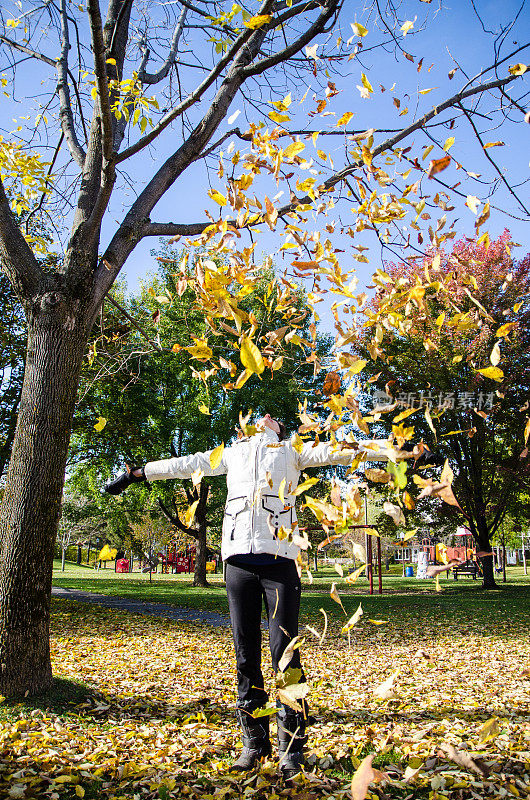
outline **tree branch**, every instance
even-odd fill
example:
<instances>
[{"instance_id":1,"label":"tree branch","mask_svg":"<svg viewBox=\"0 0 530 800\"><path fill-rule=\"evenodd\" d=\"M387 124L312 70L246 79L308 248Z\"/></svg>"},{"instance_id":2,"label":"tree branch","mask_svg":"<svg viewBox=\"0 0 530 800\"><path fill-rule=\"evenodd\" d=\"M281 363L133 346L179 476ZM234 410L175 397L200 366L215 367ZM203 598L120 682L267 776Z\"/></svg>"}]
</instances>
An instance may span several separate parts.
<instances>
[{"instance_id":1,"label":"tree branch","mask_svg":"<svg viewBox=\"0 0 530 800\"><path fill-rule=\"evenodd\" d=\"M197 102L218 77L226 66L230 63L256 32L251 29L246 29L227 52L219 61L200 85L178 106L167 114L162 119L149 133L118 155L116 163L120 163L143 149L159 136L162 131L189 108Z\"/></svg>"},{"instance_id":2,"label":"tree branch","mask_svg":"<svg viewBox=\"0 0 530 800\"><path fill-rule=\"evenodd\" d=\"M148 334L134 319L114 298L107 294L105 300L115 307L147 341L153 348L160 352L163 352L163 348L156 342L150 338Z\"/></svg>"},{"instance_id":3,"label":"tree branch","mask_svg":"<svg viewBox=\"0 0 530 800\"><path fill-rule=\"evenodd\" d=\"M31 249L21 232L12 214L2 181L0 180L0 263L2 269L11 283L21 303L26 307L31 300L37 295L43 284L44 275Z\"/></svg>"},{"instance_id":4,"label":"tree branch","mask_svg":"<svg viewBox=\"0 0 530 800\"><path fill-rule=\"evenodd\" d=\"M342 0L324 0L324 6L328 6L311 26L296 40L285 48L274 55L264 59L253 65L250 65L243 70L245 79L251 76L256 76L286 60L296 53L300 51L304 45L308 44L315 36L323 31L327 22L334 14L338 13L342 4ZM273 19L267 28L277 24ZM323 3L318 3L317 6L322 7Z\"/></svg>"},{"instance_id":5,"label":"tree branch","mask_svg":"<svg viewBox=\"0 0 530 800\"><path fill-rule=\"evenodd\" d=\"M113 154L113 132L112 113L110 109L109 90L106 63L106 57L101 16L98 0L88 0L88 9L91 31L92 45L94 56L94 69L95 73L99 107L101 112L101 129L103 158L108 162L112 160Z\"/></svg>"},{"instance_id":6,"label":"tree branch","mask_svg":"<svg viewBox=\"0 0 530 800\"><path fill-rule=\"evenodd\" d=\"M67 14L66 0L61 0L60 14L61 20L61 53L56 65L58 77L57 89L60 103L60 116L61 128L64 134L67 145L72 156L80 168L84 165L86 154L79 142L75 128L68 82L68 52L70 47Z\"/></svg>"},{"instance_id":7,"label":"tree branch","mask_svg":"<svg viewBox=\"0 0 530 800\"><path fill-rule=\"evenodd\" d=\"M150 222L143 225L141 233L142 237L157 236L187 236L200 235L211 222L204 222L185 224L180 224L169 222L165 223L161 222Z\"/></svg>"},{"instance_id":8,"label":"tree branch","mask_svg":"<svg viewBox=\"0 0 530 800\"><path fill-rule=\"evenodd\" d=\"M164 63L158 72L151 74L145 71L149 57L150 52L145 42L143 43L144 53L144 57L138 73L138 77L142 84L147 84L152 85L158 83L166 77L175 61L178 47L178 43L182 34L188 9L183 7L175 28L169 52L167 57Z\"/></svg>"}]
</instances>

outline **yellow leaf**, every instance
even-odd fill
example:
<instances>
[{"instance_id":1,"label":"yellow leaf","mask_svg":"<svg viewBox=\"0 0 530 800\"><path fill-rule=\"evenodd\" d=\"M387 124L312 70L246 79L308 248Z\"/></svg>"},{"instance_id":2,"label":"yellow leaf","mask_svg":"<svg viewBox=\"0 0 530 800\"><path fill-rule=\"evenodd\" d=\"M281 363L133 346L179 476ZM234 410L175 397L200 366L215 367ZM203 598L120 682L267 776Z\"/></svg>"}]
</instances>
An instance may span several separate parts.
<instances>
[{"instance_id":1,"label":"yellow leaf","mask_svg":"<svg viewBox=\"0 0 530 800\"><path fill-rule=\"evenodd\" d=\"M303 448L303 441L297 433L294 433L291 439L292 445L296 452L301 453Z\"/></svg>"},{"instance_id":2,"label":"yellow leaf","mask_svg":"<svg viewBox=\"0 0 530 800\"><path fill-rule=\"evenodd\" d=\"M370 92L373 93L373 89L365 73L362 73L361 78L362 85Z\"/></svg>"},{"instance_id":3,"label":"yellow leaf","mask_svg":"<svg viewBox=\"0 0 530 800\"><path fill-rule=\"evenodd\" d=\"M356 22L354 23L350 23L353 30L354 34L360 37L363 37L367 35L368 31L362 24Z\"/></svg>"},{"instance_id":4,"label":"yellow leaf","mask_svg":"<svg viewBox=\"0 0 530 800\"><path fill-rule=\"evenodd\" d=\"M85 791L83 787L79 785L76 785L75 788L75 793L79 798L83 798L85 794Z\"/></svg>"},{"instance_id":5,"label":"yellow leaf","mask_svg":"<svg viewBox=\"0 0 530 800\"><path fill-rule=\"evenodd\" d=\"M468 195L466 199L465 205L476 215L477 214L478 206L480 205L480 201L478 197L470 195Z\"/></svg>"},{"instance_id":6,"label":"yellow leaf","mask_svg":"<svg viewBox=\"0 0 530 800\"><path fill-rule=\"evenodd\" d=\"M305 144L299 141L297 141L292 143L284 150L283 155L284 159L291 159L295 157L298 153L302 152L305 148Z\"/></svg>"},{"instance_id":7,"label":"yellow leaf","mask_svg":"<svg viewBox=\"0 0 530 800\"><path fill-rule=\"evenodd\" d=\"M367 363L367 361L362 359L358 359L353 365L349 367L348 372L350 375L354 375L358 374L363 370Z\"/></svg>"},{"instance_id":8,"label":"yellow leaf","mask_svg":"<svg viewBox=\"0 0 530 800\"><path fill-rule=\"evenodd\" d=\"M527 444L528 439L530 435L530 419L529 417L526 424L524 433L524 437L525 445Z\"/></svg>"},{"instance_id":9,"label":"yellow leaf","mask_svg":"<svg viewBox=\"0 0 530 800\"><path fill-rule=\"evenodd\" d=\"M290 118L288 114L282 114L275 111L272 111L268 113L268 117L274 122L279 123L277 124L290 120Z\"/></svg>"},{"instance_id":10,"label":"yellow leaf","mask_svg":"<svg viewBox=\"0 0 530 800\"><path fill-rule=\"evenodd\" d=\"M408 20L401 26L400 30L402 31L404 37L405 36L406 36L411 29L412 31L413 25L414 27L414 22L410 20Z\"/></svg>"},{"instance_id":11,"label":"yellow leaf","mask_svg":"<svg viewBox=\"0 0 530 800\"><path fill-rule=\"evenodd\" d=\"M446 152L454 145L455 141L455 137L448 137L445 142L443 148Z\"/></svg>"},{"instance_id":12,"label":"yellow leaf","mask_svg":"<svg viewBox=\"0 0 530 800\"><path fill-rule=\"evenodd\" d=\"M227 202L227 200L219 191L215 190L212 190L208 192L208 194L213 200L221 206L226 206Z\"/></svg>"},{"instance_id":13,"label":"yellow leaf","mask_svg":"<svg viewBox=\"0 0 530 800\"><path fill-rule=\"evenodd\" d=\"M518 324L515 322L510 322L504 324L498 328L495 335L498 337L504 337L508 335L511 331Z\"/></svg>"},{"instance_id":14,"label":"yellow leaf","mask_svg":"<svg viewBox=\"0 0 530 800\"><path fill-rule=\"evenodd\" d=\"M495 367L499 362L501 358L501 353L500 349L499 342L496 342L491 352L490 356L490 360L491 364Z\"/></svg>"},{"instance_id":15,"label":"yellow leaf","mask_svg":"<svg viewBox=\"0 0 530 800\"><path fill-rule=\"evenodd\" d=\"M99 416L98 418L98 422L94 425L94 429L98 432L101 432L104 428L105 427L107 422L106 418Z\"/></svg>"},{"instance_id":16,"label":"yellow leaf","mask_svg":"<svg viewBox=\"0 0 530 800\"><path fill-rule=\"evenodd\" d=\"M285 497L284 493L286 484L286 478L284 477L280 483L278 491L278 495L281 502L284 507L285 505Z\"/></svg>"},{"instance_id":17,"label":"yellow leaf","mask_svg":"<svg viewBox=\"0 0 530 800\"><path fill-rule=\"evenodd\" d=\"M246 369L241 372L236 381L234 385L234 389L240 389L246 382L251 376L253 374L251 370Z\"/></svg>"},{"instance_id":18,"label":"yellow leaf","mask_svg":"<svg viewBox=\"0 0 530 800\"><path fill-rule=\"evenodd\" d=\"M201 403L198 410L203 414L207 415L211 415L211 413L209 409L206 405L202 404Z\"/></svg>"},{"instance_id":19,"label":"yellow leaf","mask_svg":"<svg viewBox=\"0 0 530 800\"><path fill-rule=\"evenodd\" d=\"M528 69L527 65L526 65L522 63L518 63L508 68L509 74L519 76L524 74Z\"/></svg>"},{"instance_id":20,"label":"yellow leaf","mask_svg":"<svg viewBox=\"0 0 530 800\"><path fill-rule=\"evenodd\" d=\"M338 127L345 125L351 120L354 115L353 112L345 112L340 118L337 122L336 125Z\"/></svg>"},{"instance_id":21,"label":"yellow leaf","mask_svg":"<svg viewBox=\"0 0 530 800\"><path fill-rule=\"evenodd\" d=\"M344 573L343 568L341 564L337 562L334 563L334 568L335 570L339 575L342 579L344 577Z\"/></svg>"},{"instance_id":22,"label":"yellow leaf","mask_svg":"<svg viewBox=\"0 0 530 800\"><path fill-rule=\"evenodd\" d=\"M247 28L253 29L257 29L268 23L272 20L272 15L266 14L254 16L243 22Z\"/></svg>"},{"instance_id":23,"label":"yellow leaf","mask_svg":"<svg viewBox=\"0 0 530 800\"><path fill-rule=\"evenodd\" d=\"M243 336L240 351L240 356L242 364L251 372L259 375L262 374L265 368L261 352L251 339L246 336Z\"/></svg>"},{"instance_id":24,"label":"yellow leaf","mask_svg":"<svg viewBox=\"0 0 530 800\"><path fill-rule=\"evenodd\" d=\"M334 582L331 587L330 594L331 599L335 601L336 603L340 605L345 614L347 614L346 613L341 600L335 584Z\"/></svg>"},{"instance_id":25,"label":"yellow leaf","mask_svg":"<svg viewBox=\"0 0 530 800\"><path fill-rule=\"evenodd\" d=\"M348 633L356 624L360 619L363 614L362 604L360 603L358 608L354 614L350 618L342 628L341 631L342 634Z\"/></svg>"},{"instance_id":26,"label":"yellow leaf","mask_svg":"<svg viewBox=\"0 0 530 800\"><path fill-rule=\"evenodd\" d=\"M368 621L368 622L378 625L388 624L388 620L374 619L369 618Z\"/></svg>"},{"instance_id":27,"label":"yellow leaf","mask_svg":"<svg viewBox=\"0 0 530 800\"><path fill-rule=\"evenodd\" d=\"M500 141L496 141L494 142L490 142L485 144L483 147L485 150L492 147L504 146L505 144L504 142Z\"/></svg>"},{"instance_id":28,"label":"yellow leaf","mask_svg":"<svg viewBox=\"0 0 530 800\"><path fill-rule=\"evenodd\" d=\"M319 482L320 478L310 478L300 483L296 488L291 494L295 497L299 496L302 493L306 491L315 484Z\"/></svg>"},{"instance_id":29,"label":"yellow leaf","mask_svg":"<svg viewBox=\"0 0 530 800\"><path fill-rule=\"evenodd\" d=\"M431 88L420 90L419 89L419 94L424 95L430 93L433 89L435 87L431 87Z\"/></svg>"},{"instance_id":30,"label":"yellow leaf","mask_svg":"<svg viewBox=\"0 0 530 800\"><path fill-rule=\"evenodd\" d=\"M363 564L362 566L358 568L353 572L346 576L345 582L349 584L354 584L358 578L367 568L367 564Z\"/></svg>"},{"instance_id":31,"label":"yellow leaf","mask_svg":"<svg viewBox=\"0 0 530 800\"><path fill-rule=\"evenodd\" d=\"M493 367L488 367L483 369L475 370L486 377L499 382L503 380L504 376L503 371L499 368L495 366L491 366Z\"/></svg>"},{"instance_id":32,"label":"yellow leaf","mask_svg":"<svg viewBox=\"0 0 530 800\"><path fill-rule=\"evenodd\" d=\"M195 500L186 510L184 514L184 519L185 525L189 528L192 524L194 520L197 507L199 503L199 500Z\"/></svg>"},{"instance_id":33,"label":"yellow leaf","mask_svg":"<svg viewBox=\"0 0 530 800\"><path fill-rule=\"evenodd\" d=\"M499 722L497 717L494 717L484 723L479 730L479 739L480 743L484 744L486 742L496 738L500 734L500 729Z\"/></svg>"},{"instance_id":34,"label":"yellow leaf","mask_svg":"<svg viewBox=\"0 0 530 800\"><path fill-rule=\"evenodd\" d=\"M210 464L211 468L214 470L220 465L224 449L224 443L221 443L220 445L211 451L209 456Z\"/></svg>"},{"instance_id":35,"label":"yellow leaf","mask_svg":"<svg viewBox=\"0 0 530 800\"><path fill-rule=\"evenodd\" d=\"M410 540L411 539L415 536L418 530L418 528L417 528L410 531L406 532L401 541L403 543Z\"/></svg>"}]
</instances>

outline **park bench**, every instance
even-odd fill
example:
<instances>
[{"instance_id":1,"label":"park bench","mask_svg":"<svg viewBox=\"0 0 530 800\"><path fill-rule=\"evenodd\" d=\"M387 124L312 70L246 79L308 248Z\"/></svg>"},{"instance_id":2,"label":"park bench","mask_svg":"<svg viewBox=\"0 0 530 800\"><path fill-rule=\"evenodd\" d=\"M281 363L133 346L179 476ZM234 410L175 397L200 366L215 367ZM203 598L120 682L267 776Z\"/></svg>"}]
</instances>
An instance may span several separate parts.
<instances>
[{"instance_id":1,"label":"park bench","mask_svg":"<svg viewBox=\"0 0 530 800\"><path fill-rule=\"evenodd\" d=\"M466 575L471 575L474 580L476 580L479 570L477 563L474 561L469 560L457 566L453 567L453 576L456 581L459 574Z\"/></svg>"}]
</instances>

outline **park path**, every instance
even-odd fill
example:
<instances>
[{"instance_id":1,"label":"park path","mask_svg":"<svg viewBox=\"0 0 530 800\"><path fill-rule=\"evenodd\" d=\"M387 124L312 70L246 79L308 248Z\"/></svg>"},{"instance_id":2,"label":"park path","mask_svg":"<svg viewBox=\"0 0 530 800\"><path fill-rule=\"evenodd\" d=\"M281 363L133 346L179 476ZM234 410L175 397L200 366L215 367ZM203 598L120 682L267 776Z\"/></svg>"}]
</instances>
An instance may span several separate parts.
<instances>
[{"instance_id":1,"label":"park path","mask_svg":"<svg viewBox=\"0 0 530 800\"><path fill-rule=\"evenodd\" d=\"M190 622L200 622L215 626L228 626L230 622L227 616L211 611L192 609L160 603L137 600L116 596L109 596L75 589L52 587L52 597L100 605L117 610L163 617L177 621Z\"/></svg>"}]
</instances>

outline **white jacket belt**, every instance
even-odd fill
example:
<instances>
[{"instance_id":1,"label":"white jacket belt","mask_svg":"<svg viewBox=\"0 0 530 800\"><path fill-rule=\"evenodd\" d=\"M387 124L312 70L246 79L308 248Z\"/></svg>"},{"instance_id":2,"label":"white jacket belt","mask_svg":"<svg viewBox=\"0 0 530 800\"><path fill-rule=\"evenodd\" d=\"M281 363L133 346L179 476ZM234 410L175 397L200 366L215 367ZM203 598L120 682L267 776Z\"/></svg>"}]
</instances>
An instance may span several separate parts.
<instances>
[{"instance_id":1,"label":"white jacket belt","mask_svg":"<svg viewBox=\"0 0 530 800\"><path fill-rule=\"evenodd\" d=\"M349 465L358 451L334 451L329 443L305 444L299 454L288 439L280 442L272 430L266 427L263 433L239 441L224 449L221 463L213 470L210 464L210 451L148 463L144 467L147 480L188 479L198 468L207 476L226 474L228 491L222 530L222 560L234 555L253 553L267 553L295 559L301 548L286 539L278 539L278 530L283 526L287 531L295 528L296 519L295 500L291 493L296 489L301 470L328 465ZM370 451L369 460L389 460L385 448L386 442L381 442L378 453L360 444L360 451ZM284 503L279 499L279 487L285 477Z\"/></svg>"}]
</instances>

